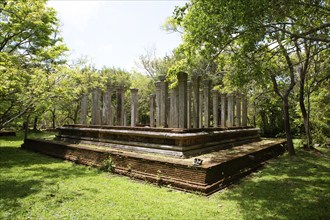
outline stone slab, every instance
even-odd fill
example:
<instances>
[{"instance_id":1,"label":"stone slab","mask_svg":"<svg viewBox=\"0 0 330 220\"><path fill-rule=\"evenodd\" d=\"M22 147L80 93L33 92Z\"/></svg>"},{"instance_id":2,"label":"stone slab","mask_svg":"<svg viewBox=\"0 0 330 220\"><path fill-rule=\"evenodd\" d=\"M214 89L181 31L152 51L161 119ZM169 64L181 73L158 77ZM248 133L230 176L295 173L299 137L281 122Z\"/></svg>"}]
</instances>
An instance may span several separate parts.
<instances>
[{"instance_id":1,"label":"stone slab","mask_svg":"<svg viewBox=\"0 0 330 220\"><path fill-rule=\"evenodd\" d=\"M68 126L59 127L58 130L57 140L61 140L70 143L78 143L105 146L112 148L143 152L143 151L178 157L189 157L216 150L229 148L240 144L249 143L260 140L259 129L251 128L237 128L225 129L221 128L195 129L169 129L147 128L112 127L110 126L94 126L72 125L66 125Z\"/></svg>"}]
</instances>

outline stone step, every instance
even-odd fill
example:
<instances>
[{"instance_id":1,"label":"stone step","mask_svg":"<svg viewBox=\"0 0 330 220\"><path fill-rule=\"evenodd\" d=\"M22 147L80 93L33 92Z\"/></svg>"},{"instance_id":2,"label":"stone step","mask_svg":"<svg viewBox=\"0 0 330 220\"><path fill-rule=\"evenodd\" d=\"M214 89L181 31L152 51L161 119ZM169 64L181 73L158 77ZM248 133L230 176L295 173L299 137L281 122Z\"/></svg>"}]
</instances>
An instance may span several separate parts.
<instances>
[{"instance_id":1,"label":"stone step","mask_svg":"<svg viewBox=\"0 0 330 220\"><path fill-rule=\"evenodd\" d=\"M260 140L259 129L251 128L236 128L224 129L220 128L194 129L186 129L182 130L172 129L138 128L132 129L125 127L90 126L74 125L71 125L58 128L57 140L61 140L70 143L80 143L84 144L105 146L113 148L142 152L156 153L164 155L179 157L190 157L216 150L225 149L229 147L235 146Z\"/></svg>"}]
</instances>

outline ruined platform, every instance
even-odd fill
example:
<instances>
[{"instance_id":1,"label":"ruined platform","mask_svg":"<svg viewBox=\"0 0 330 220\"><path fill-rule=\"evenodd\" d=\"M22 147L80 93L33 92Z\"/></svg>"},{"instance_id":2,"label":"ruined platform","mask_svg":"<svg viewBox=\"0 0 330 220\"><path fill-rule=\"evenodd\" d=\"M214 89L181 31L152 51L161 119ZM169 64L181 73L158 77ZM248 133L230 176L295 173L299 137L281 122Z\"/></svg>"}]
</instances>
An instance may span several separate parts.
<instances>
[{"instance_id":1,"label":"ruined platform","mask_svg":"<svg viewBox=\"0 0 330 220\"><path fill-rule=\"evenodd\" d=\"M52 156L69 160L78 163L93 166L100 167L104 161L110 157L114 166L114 172L120 174L166 186L170 186L177 189L188 191L195 191L203 194L208 195L226 186L241 177L261 166L264 161L277 156L283 153L285 141L281 140L262 140L255 142L234 147L227 149L200 155L194 158L178 158L143 152L135 152L99 146L88 146L80 144L69 144L62 141L53 141L26 139L21 148L34 151ZM193 165L196 159L202 161L201 165Z\"/></svg>"},{"instance_id":2,"label":"ruined platform","mask_svg":"<svg viewBox=\"0 0 330 220\"><path fill-rule=\"evenodd\" d=\"M130 151L154 153L170 156L185 158L202 154L216 150L221 150L230 148L238 145L260 141L259 129L248 127L214 128L189 129L167 128L132 127L116 126L86 125L68 125L58 128L58 134L55 139L69 143L91 145L104 146L117 149L122 149Z\"/></svg>"}]
</instances>

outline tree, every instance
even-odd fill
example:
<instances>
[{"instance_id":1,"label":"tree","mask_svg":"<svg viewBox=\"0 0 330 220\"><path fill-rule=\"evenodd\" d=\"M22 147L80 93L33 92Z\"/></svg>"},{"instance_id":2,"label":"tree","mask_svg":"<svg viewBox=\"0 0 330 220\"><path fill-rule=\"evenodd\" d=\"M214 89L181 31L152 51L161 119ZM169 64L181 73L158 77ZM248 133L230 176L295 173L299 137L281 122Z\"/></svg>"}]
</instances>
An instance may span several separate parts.
<instances>
[{"instance_id":1,"label":"tree","mask_svg":"<svg viewBox=\"0 0 330 220\"><path fill-rule=\"evenodd\" d=\"M184 43L181 47L191 52L186 54L200 54L210 59L217 59L221 54L225 53L234 58L239 57L245 64L233 62L236 67L236 73L240 74L244 71L256 72L251 68L256 68L259 76L271 79L275 93L280 97L283 103L283 109L288 148L290 155L295 154L292 142L289 119L289 99L295 85L298 66L302 63L302 58L299 62L299 54L306 53L303 59L314 56L317 52L308 55L306 46L311 47L316 44L322 45L319 51L329 48L330 18L329 1L306 1L302 0L284 1L268 1L264 0L252 1L248 4L242 0L203 0L194 0L187 5L174 11L174 17L179 25L183 27L184 33L183 37Z\"/></svg>"},{"instance_id":2,"label":"tree","mask_svg":"<svg viewBox=\"0 0 330 220\"><path fill-rule=\"evenodd\" d=\"M64 62L62 55L67 49L58 35L59 31L59 26L55 11L45 6L46 1L18 0L13 1L9 0L0 2L0 76L2 80L0 87L0 99L1 103L0 110L0 129L1 129L35 108L44 100L48 99L52 88L56 84L57 70L58 66Z\"/></svg>"},{"instance_id":3,"label":"tree","mask_svg":"<svg viewBox=\"0 0 330 220\"><path fill-rule=\"evenodd\" d=\"M85 57L81 57L75 61L69 66L63 66L59 72L61 74L51 92L51 98L47 100L43 103L46 107L47 111L44 117L52 122L52 128L56 128L56 123L61 125L67 123L78 123L81 99L83 95L90 93L93 89L99 87L104 88L100 73L89 60Z\"/></svg>"},{"instance_id":4,"label":"tree","mask_svg":"<svg viewBox=\"0 0 330 220\"><path fill-rule=\"evenodd\" d=\"M306 146L308 149L312 148L313 139L312 137L314 133L316 137L315 142L318 143L322 139L324 139L324 134L329 134L329 130L320 127L329 127L329 108L325 107L320 103L329 103L326 97L329 92L327 89L329 86L330 73L329 60L330 50L324 50L320 51L318 43L311 48L309 53L315 53L314 51L318 52L316 55L312 56L308 59L303 59L300 55L299 60L301 64L303 64L299 71L299 105L303 119L307 142ZM318 96L321 100L314 99ZM322 115L319 115L321 109ZM325 130L320 133L319 130ZM315 108L316 105L319 108ZM314 116L318 115L318 117Z\"/></svg>"},{"instance_id":5,"label":"tree","mask_svg":"<svg viewBox=\"0 0 330 220\"><path fill-rule=\"evenodd\" d=\"M138 122L142 124L147 124L150 120L149 116L150 114L150 104L149 99L150 101L150 95L155 93L155 91L154 80L149 76L147 76L138 72L132 72L131 77L131 87L139 89L138 94L138 115L139 117Z\"/></svg>"},{"instance_id":6,"label":"tree","mask_svg":"<svg viewBox=\"0 0 330 220\"><path fill-rule=\"evenodd\" d=\"M156 54L156 49L155 47L151 47L147 49L146 48L146 53L142 55L139 56L139 58L138 62L136 62L137 67L141 70L147 75L151 77L155 81L159 75L166 75L170 66L173 62L174 55L168 55L162 58L157 57Z\"/></svg>"}]
</instances>

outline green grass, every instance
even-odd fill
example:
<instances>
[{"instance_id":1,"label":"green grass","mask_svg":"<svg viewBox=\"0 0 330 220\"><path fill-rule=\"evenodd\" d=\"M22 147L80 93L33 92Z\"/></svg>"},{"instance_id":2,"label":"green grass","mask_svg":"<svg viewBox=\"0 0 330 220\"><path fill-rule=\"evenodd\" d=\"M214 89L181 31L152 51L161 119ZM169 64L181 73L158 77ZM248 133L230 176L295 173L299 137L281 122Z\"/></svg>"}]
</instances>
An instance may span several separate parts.
<instances>
[{"instance_id":1,"label":"green grass","mask_svg":"<svg viewBox=\"0 0 330 220\"><path fill-rule=\"evenodd\" d=\"M7 219L330 219L330 150L323 148L323 155L297 150L298 157L292 160L286 155L272 160L261 170L245 178L238 183L207 198L199 195L180 192L166 188L162 188L143 182L135 181L125 177L105 173L93 168L79 165L20 149L22 141L21 134L17 137L0 137L0 219ZM37 137L49 137L49 134L38 133Z\"/></svg>"}]
</instances>

